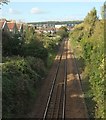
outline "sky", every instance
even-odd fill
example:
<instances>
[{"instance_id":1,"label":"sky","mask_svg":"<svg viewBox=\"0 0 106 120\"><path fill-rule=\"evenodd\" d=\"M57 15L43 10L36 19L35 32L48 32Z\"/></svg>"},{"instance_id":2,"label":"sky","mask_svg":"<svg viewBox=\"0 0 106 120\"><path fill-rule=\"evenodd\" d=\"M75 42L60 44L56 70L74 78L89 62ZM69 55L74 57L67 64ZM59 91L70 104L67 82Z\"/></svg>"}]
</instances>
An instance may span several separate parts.
<instances>
[{"instance_id":1,"label":"sky","mask_svg":"<svg viewBox=\"0 0 106 120\"><path fill-rule=\"evenodd\" d=\"M51 2L47 0L39 0L39 2L36 0L26 0L26 3L25 0L10 0L11 2L7 5L3 5L1 10L0 11L0 16L1 18L12 19L17 21L30 22L50 21L64 21L79 20L83 20L89 11L94 7L96 8L99 18L102 4L103 6L104 0L99 0L99 2L96 0L92 0L84 2L84 0L78 0L70 1L72 0L67 0L64 2L65 0L60 0L57 2L54 0L56 2L51 1Z\"/></svg>"}]
</instances>

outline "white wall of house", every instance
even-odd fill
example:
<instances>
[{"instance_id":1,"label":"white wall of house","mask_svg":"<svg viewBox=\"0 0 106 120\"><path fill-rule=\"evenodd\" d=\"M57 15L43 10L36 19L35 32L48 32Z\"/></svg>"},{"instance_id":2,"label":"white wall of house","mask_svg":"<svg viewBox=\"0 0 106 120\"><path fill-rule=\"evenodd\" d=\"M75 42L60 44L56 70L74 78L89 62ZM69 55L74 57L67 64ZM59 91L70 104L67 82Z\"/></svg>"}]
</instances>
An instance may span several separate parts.
<instances>
[{"instance_id":1,"label":"white wall of house","mask_svg":"<svg viewBox=\"0 0 106 120\"><path fill-rule=\"evenodd\" d=\"M67 26L67 24L63 24L59 25L55 25L55 28L59 29L60 28L63 26Z\"/></svg>"}]
</instances>

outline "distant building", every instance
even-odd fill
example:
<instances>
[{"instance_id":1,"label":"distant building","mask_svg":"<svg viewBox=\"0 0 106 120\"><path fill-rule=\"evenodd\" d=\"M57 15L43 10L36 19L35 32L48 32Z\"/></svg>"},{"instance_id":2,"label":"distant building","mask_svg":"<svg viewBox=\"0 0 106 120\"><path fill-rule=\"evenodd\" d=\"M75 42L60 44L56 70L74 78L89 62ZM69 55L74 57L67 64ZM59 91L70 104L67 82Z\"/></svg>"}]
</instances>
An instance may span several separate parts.
<instances>
[{"instance_id":1,"label":"distant building","mask_svg":"<svg viewBox=\"0 0 106 120\"><path fill-rule=\"evenodd\" d=\"M59 28L63 27L67 27L67 24L58 24L60 25L55 25L56 32L57 30L58 32Z\"/></svg>"},{"instance_id":2,"label":"distant building","mask_svg":"<svg viewBox=\"0 0 106 120\"><path fill-rule=\"evenodd\" d=\"M17 22L14 20L12 20L0 19L0 30L13 33L15 34L16 33L23 33L28 26L29 30L32 26L34 28L36 27L31 24L29 26L27 23L19 22L15 23Z\"/></svg>"},{"instance_id":3,"label":"distant building","mask_svg":"<svg viewBox=\"0 0 106 120\"><path fill-rule=\"evenodd\" d=\"M59 25L55 25L55 28L59 29L60 28L63 26L67 26L67 24L63 24Z\"/></svg>"}]
</instances>

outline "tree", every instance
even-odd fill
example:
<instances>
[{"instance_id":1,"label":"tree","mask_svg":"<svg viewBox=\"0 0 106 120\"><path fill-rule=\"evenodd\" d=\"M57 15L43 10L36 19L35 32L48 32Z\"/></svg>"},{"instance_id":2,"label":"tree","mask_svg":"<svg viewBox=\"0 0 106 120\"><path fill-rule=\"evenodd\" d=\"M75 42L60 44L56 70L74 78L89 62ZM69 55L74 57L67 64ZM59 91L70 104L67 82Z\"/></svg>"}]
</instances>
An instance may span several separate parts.
<instances>
[{"instance_id":1,"label":"tree","mask_svg":"<svg viewBox=\"0 0 106 120\"><path fill-rule=\"evenodd\" d=\"M0 5L7 4L8 4L9 0L0 0ZM0 8L1 10L1 5Z\"/></svg>"},{"instance_id":2,"label":"tree","mask_svg":"<svg viewBox=\"0 0 106 120\"><path fill-rule=\"evenodd\" d=\"M61 30L62 30L66 32L68 31L66 27L64 26L63 26L58 29Z\"/></svg>"},{"instance_id":3,"label":"tree","mask_svg":"<svg viewBox=\"0 0 106 120\"><path fill-rule=\"evenodd\" d=\"M106 19L106 1L105 1L101 9L101 15L102 19Z\"/></svg>"},{"instance_id":4,"label":"tree","mask_svg":"<svg viewBox=\"0 0 106 120\"><path fill-rule=\"evenodd\" d=\"M4 4L8 4L9 0L0 0L0 5Z\"/></svg>"},{"instance_id":5,"label":"tree","mask_svg":"<svg viewBox=\"0 0 106 120\"><path fill-rule=\"evenodd\" d=\"M62 40L63 38L68 36L68 32L66 31L68 31L66 27L62 26L63 27L60 27L58 32L56 33L61 36Z\"/></svg>"},{"instance_id":6,"label":"tree","mask_svg":"<svg viewBox=\"0 0 106 120\"><path fill-rule=\"evenodd\" d=\"M97 20L97 12L95 8L95 6L87 15L84 20L84 22L86 22L92 24Z\"/></svg>"},{"instance_id":7,"label":"tree","mask_svg":"<svg viewBox=\"0 0 106 120\"><path fill-rule=\"evenodd\" d=\"M36 34L34 28L30 27L30 28L27 26L24 33L24 38L26 43L29 43L34 40L37 39L36 36Z\"/></svg>"},{"instance_id":8,"label":"tree","mask_svg":"<svg viewBox=\"0 0 106 120\"><path fill-rule=\"evenodd\" d=\"M22 46L24 42L20 34L11 34L4 32L2 32L2 52L3 56L8 56L17 55L21 55L22 51Z\"/></svg>"},{"instance_id":9,"label":"tree","mask_svg":"<svg viewBox=\"0 0 106 120\"><path fill-rule=\"evenodd\" d=\"M34 28L30 27L30 28L27 27L24 34L24 42L25 42L23 46L23 56L32 56L38 58L42 58L40 59L44 60L44 63L46 61L48 54L46 47L45 49L42 42L39 37L39 40L37 37L37 32L36 34Z\"/></svg>"}]
</instances>

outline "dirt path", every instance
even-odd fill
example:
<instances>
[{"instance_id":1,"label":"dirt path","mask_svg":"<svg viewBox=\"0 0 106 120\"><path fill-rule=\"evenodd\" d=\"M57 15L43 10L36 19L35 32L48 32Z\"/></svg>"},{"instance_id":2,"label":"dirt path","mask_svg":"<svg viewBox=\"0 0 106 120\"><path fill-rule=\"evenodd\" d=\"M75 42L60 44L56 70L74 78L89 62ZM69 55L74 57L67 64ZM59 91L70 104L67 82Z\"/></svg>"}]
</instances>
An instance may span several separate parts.
<instances>
[{"instance_id":1,"label":"dirt path","mask_svg":"<svg viewBox=\"0 0 106 120\"><path fill-rule=\"evenodd\" d=\"M72 52L70 48L69 41L68 42L68 48L67 65L67 79L66 96L66 103L65 118L87 118L87 111L85 103L83 94L80 83L78 76L76 67L74 58ZM58 53L56 57L52 67L46 79L45 78L45 83L43 84L38 96L36 103L34 106L33 112L32 112L27 116L30 118L42 118L44 113L45 108L47 101L48 96L51 88L52 80L54 79L55 73L58 63L63 47L63 45L64 43L62 42ZM57 85L61 84L61 80L63 79L64 67L63 62L65 58L63 55L61 63L59 70L60 69L57 77L58 81Z\"/></svg>"}]
</instances>

